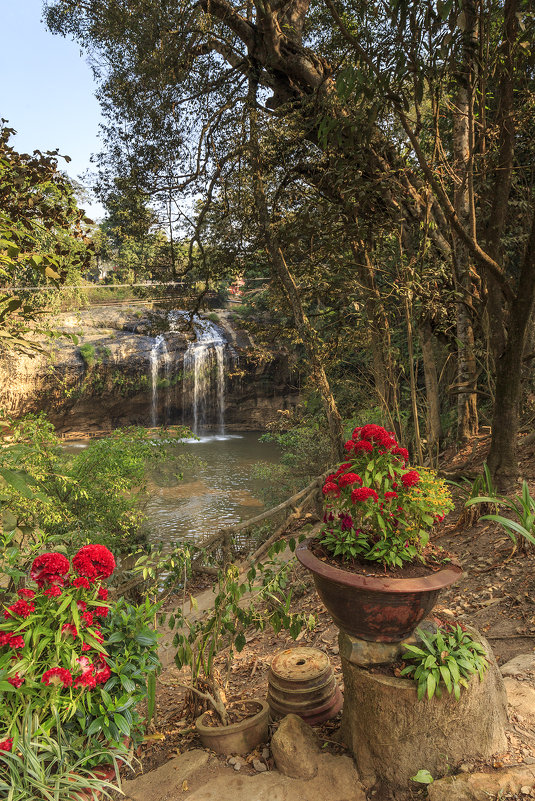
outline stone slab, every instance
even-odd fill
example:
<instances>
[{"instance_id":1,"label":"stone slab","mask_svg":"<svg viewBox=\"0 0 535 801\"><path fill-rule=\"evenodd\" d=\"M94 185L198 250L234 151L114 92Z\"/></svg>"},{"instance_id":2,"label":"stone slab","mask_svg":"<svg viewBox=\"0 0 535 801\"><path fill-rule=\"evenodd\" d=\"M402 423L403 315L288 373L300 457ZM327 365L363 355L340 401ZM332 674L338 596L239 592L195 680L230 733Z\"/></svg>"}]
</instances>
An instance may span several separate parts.
<instances>
[{"instance_id":1,"label":"stone slab","mask_svg":"<svg viewBox=\"0 0 535 801\"><path fill-rule=\"evenodd\" d=\"M196 773L206 767L210 759L209 752L199 749L192 749L170 760L158 768L140 776L133 780L122 782L122 789L125 795L132 801L171 801L183 797L182 789L183 783L192 777Z\"/></svg>"},{"instance_id":2,"label":"stone slab","mask_svg":"<svg viewBox=\"0 0 535 801\"><path fill-rule=\"evenodd\" d=\"M349 757L326 754L318 754L318 770L314 778L308 780L291 778L283 775L277 771L271 771L250 776L235 773L227 769L221 772L210 781L188 796L188 801L327 801L366 801L366 797L353 762ZM181 796L176 796L172 801L181 801Z\"/></svg>"},{"instance_id":3,"label":"stone slab","mask_svg":"<svg viewBox=\"0 0 535 801\"><path fill-rule=\"evenodd\" d=\"M508 702L512 710L517 714L535 724L535 689L527 683L515 680L514 678L506 677L504 681Z\"/></svg>"},{"instance_id":4,"label":"stone slab","mask_svg":"<svg viewBox=\"0 0 535 801\"><path fill-rule=\"evenodd\" d=\"M501 672L504 677L511 677L515 678L524 677L535 677L535 652L530 653L520 654L510 660L501 667Z\"/></svg>"},{"instance_id":5,"label":"stone slab","mask_svg":"<svg viewBox=\"0 0 535 801\"><path fill-rule=\"evenodd\" d=\"M428 795L429 801L489 801L506 793L518 793L527 788L531 789L535 788L535 766L522 765L487 773L461 774L457 776L444 778L437 781L428 786ZM526 801L531 797L527 794Z\"/></svg>"}]
</instances>

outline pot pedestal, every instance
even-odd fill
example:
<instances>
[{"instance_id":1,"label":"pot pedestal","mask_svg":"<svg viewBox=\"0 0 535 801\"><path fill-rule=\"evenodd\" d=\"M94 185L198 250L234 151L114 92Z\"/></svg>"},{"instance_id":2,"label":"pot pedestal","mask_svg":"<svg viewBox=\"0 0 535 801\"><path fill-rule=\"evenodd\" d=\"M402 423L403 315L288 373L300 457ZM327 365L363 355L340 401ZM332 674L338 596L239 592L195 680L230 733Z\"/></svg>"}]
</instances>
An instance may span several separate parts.
<instances>
[{"instance_id":1,"label":"pot pedestal","mask_svg":"<svg viewBox=\"0 0 535 801\"><path fill-rule=\"evenodd\" d=\"M488 644L476 630L468 627L470 634L484 645L488 653L489 667L481 683L476 675L470 680L468 688L463 688L458 702L444 690L442 697L418 701L415 681L373 671L373 666L395 660L404 648L402 643L368 643L341 632L339 639L345 689L342 722L342 738L353 754L361 780L369 787L382 780L398 788L411 785L410 779L421 769L426 769L437 779L464 762L488 757L508 749L504 728L507 721L507 700L501 675Z\"/></svg>"}]
</instances>

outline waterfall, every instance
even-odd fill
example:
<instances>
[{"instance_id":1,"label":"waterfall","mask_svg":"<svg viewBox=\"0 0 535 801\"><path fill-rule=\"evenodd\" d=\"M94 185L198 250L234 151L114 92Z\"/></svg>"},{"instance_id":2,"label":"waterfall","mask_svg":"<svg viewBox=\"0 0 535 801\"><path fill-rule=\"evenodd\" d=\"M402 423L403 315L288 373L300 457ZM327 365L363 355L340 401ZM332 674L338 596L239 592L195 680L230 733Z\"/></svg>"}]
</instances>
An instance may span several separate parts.
<instances>
[{"instance_id":1,"label":"waterfall","mask_svg":"<svg viewBox=\"0 0 535 801\"><path fill-rule=\"evenodd\" d=\"M202 429L215 424L219 434L223 436L225 429L225 394L226 370L229 364L234 361L235 355L233 350L218 327L210 321L194 315L192 321L196 339L188 344L184 357L183 397L184 415L184 422L190 422L194 433L198 434ZM172 312L176 320L185 316L186 312Z\"/></svg>"},{"instance_id":2,"label":"waterfall","mask_svg":"<svg viewBox=\"0 0 535 801\"><path fill-rule=\"evenodd\" d=\"M151 387L151 426L156 427L158 423L158 382L160 363L163 361L165 365L165 376L167 380L169 376L169 364L168 353L165 341L165 337L162 333L155 338L149 356ZM168 393L166 389L166 400L168 397Z\"/></svg>"}]
</instances>

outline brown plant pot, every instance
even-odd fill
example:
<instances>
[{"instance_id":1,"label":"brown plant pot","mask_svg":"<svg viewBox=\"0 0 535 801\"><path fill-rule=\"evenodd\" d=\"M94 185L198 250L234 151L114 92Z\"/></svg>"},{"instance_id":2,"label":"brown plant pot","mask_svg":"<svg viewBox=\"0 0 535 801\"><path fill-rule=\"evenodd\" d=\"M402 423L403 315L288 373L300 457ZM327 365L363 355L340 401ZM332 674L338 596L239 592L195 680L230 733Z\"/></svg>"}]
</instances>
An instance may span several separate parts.
<instances>
[{"instance_id":1,"label":"brown plant pot","mask_svg":"<svg viewBox=\"0 0 535 801\"><path fill-rule=\"evenodd\" d=\"M254 706L258 711L242 721L226 726L209 726L203 722L207 712L204 713L197 718L195 725L200 737L203 746L217 753L225 755L240 754L246 754L253 750L256 746L268 740L269 707L266 701L259 699L248 699L248 703Z\"/></svg>"},{"instance_id":2,"label":"brown plant pot","mask_svg":"<svg viewBox=\"0 0 535 801\"><path fill-rule=\"evenodd\" d=\"M312 572L317 592L336 625L351 636L370 641L383 642L398 642L408 637L433 607L441 589L455 582L461 576L462 568L453 564L423 577L415 578L393 578L361 575L335 567L318 559L311 550L312 537L296 546L296 555L299 561Z\"/></svg>"}]
</instances>

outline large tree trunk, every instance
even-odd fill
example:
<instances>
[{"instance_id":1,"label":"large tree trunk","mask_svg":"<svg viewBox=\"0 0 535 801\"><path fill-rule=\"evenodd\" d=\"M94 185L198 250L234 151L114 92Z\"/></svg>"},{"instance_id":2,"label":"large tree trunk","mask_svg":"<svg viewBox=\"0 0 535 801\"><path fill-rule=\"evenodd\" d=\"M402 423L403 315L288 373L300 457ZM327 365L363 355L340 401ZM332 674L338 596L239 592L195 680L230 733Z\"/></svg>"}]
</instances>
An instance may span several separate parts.
<instances>
[{"instance_id":1,"label":"large tree trunk","mask_svg":"<svg viewBox=\"0 0 535 801\"><path fill-rule=\"evenodd\" d=\"M530 236L527 244L517 292L511 307L505 348L496 365L496 389L492 428L492 438L488 461L489 468L499 487L505 489L511 481L518 477L517 439L518 435L521 395L522 363L528 328L532 315L535 298L535 207L534 209Z\"/></svg>"}]
</instances>

